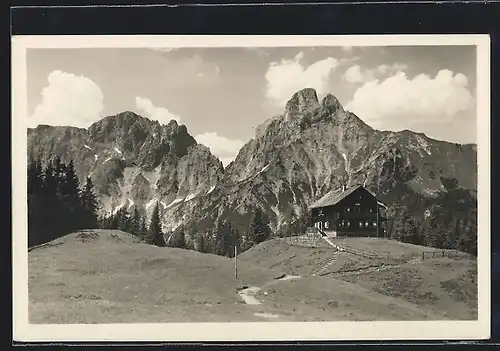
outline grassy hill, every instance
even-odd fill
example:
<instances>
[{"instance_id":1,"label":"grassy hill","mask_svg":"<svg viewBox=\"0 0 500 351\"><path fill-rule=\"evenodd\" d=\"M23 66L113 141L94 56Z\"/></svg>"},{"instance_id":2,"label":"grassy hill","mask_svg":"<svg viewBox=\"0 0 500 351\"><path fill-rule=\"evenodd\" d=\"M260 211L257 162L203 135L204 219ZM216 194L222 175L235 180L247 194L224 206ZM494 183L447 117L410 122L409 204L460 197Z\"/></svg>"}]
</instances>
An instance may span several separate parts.
<instances>
[{"instance_id":1,"label":"grassy hill","mask_svg":"<svg viewBox=\"0 0 500 351\"><path fill-rule=\"evenodd\" d=\"M414 245L386 239L364 238L332 239L334 243L347 250L340 253L319 237L304 237L273 239L255 246L241 255L240 260L245 263L280 270L289 274L314 275L337 282L341 280L352 284L358 288L403 300L430 311L443 318L471 320L477 318L477 263L466 254Z\"/></svg>"},{"instance_id":2,"label":"grassy hill","mask_svg":"<svg viewBox=\"0 0 500 351\"><path fill-rule=\"evenodd\" d=\"M71 234L29 251L29 317L31 323L109 323L267 321L393 320L418 320L443 318L442 314L399 297L392 297L369 286L365 287L359 283L322 276L282 277L287 272L286 266L273 267L250 259L256 252L252 249L241 256L238 267L238 280L233 275L234 262L229 258L182 249L154 247L141 242L135 237L124 232L107 230L89 230Z\"/></svg>"}]
</instances>

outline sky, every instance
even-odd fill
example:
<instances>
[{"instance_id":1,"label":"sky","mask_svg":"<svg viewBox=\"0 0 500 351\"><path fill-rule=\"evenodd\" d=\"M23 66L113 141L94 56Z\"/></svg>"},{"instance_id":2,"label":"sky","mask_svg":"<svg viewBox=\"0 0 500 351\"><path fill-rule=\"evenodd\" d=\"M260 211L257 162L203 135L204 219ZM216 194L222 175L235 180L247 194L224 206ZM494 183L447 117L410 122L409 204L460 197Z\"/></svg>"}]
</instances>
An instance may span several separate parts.
<instances>
[{"instance_id":1,"label":"sky","mask_svg":"<svg viewBox=\"0 0 500 351\"><path fill-rule=\"evenodd\" d=\"M86 127L104 117L128 110L166 125L172 118L185 125L197 141L204 144L227 165L236 156L239 149L255 135L255 128L267 119L283 113L285 104L296 91L305 88L315 88L320 99L328 93L335 95L346 109L354 113L374 129L395 131L406 129L424 133L432 138L460 143L476 143L476 50L474 46L427 46L335 47L244 48L92 48L70 49L27 49L28 104L28 122L30 127L42 124Z\"/></svg>"}]
</instances>

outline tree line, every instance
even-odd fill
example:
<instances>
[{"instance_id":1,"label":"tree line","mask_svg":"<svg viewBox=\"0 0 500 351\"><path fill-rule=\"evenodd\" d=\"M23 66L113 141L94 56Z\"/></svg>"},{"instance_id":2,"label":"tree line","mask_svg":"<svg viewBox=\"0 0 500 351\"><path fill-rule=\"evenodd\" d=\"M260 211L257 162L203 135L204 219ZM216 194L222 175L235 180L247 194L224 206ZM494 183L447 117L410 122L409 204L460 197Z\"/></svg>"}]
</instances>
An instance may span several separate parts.
<instances>
[{"instance_id":1,"label":"tree line","mask_svg":"<svg viewBox=\"0 0 500 351\"><path fill-rule=\"evenodd\" d=\"M386 215L391 219L387 227L387 234L389 238L395 239L403 242L443 249L454 249L477 256L477 198L467 190L455 189L440 194L437 198L433 199L418 198L412 203L407 206L393 205L388 208Z\"/></svg>"},{"instance_id":2,"label":"tree line","mask_svg":"<svg viewBox=\"0 0 500 351\"><path fill-rule=\"evenodd\" d=\"M56 157L44 167L40 160L28 162L27 171L28 225L28 247L45 243L75 231L86 229L116 229L128 232L142 238L148 243L159 246L166 246L161 226L158 203L155 207L148 225L145 217L136 207L131 215L122 208L112 215L99 217L98 213L100 208L91 178L87 177L82 187L72 160L67 163L62 162L60 157Z\"/></svg>"},{"instance_id":3,"label":"tree line","mask_svg":"<svg viewBox=\"0 0 500 351\"><path fill-rule=\"evenodd\" d=\"M48 163L44 168L40 161L29 162L27 172L28 212L28 243L29 247L47 242L79 229L96 228L98 224L97 212L98 208L98 202L94 193L91 178L87 177L85 183L81 186L72 161L66 164L57 156L53 161Z\"/></svg>"},{"instance_id":4,"label":"tree line","mask_svg":"<svg viewBox=\"0 0 500 351\"><path fill-rule=\"evenodd\" d=\"M134 235L140 238L147 243L153 245L162 247L166 245L164 234L162 230L160 217L159 204L156 202L148 224L146 215L136 207L134 208L132 213L129 213L123 206L115 212L107 216L103 216L99 222L99 227L103 229L109 229L120 230Z\"/></svg>"},{"instance_id":5,"label":"tree line","mask_svg":"<svg viewBox=\"0 0 500 351\"><path fill-rule=\"evenodd\" d=\"M104 217L98 217L99 205L91 178L87 177L82 184L78 178L73 161L65 163L57 156L43 168L41 161L28 162L27 178L28 204L28 243L29 247L47 242L77 230L97 228L122 230L137 236L152 245L184 248L226 256L233 257L235 247L241 252L271 237L271 230L268 219L260 208L254 211L248 230L240 233L228 218L219 218L211 229L202 234L193 235L189 237L182 226L171 232L163 232L161 224L161 216L158 202L154 208L149 222L145 214L136 207L130 214L124 207L115 213ZM464 189L453 189L441 194L435 200L414 196L412 202L402 205L390 205L385 214L390 219L386 229L387 237L408 243L446 249L456 249L477 256L477 197ZM305 232L310 223L310 217L308 213L280 229L277 236L291 236Z\"/></svg>"},{"instance_id":6,"label":"tree line","mask_svg":"<svg viewBox=\"0 0 500 351\"><path fill-rule=\"evenodd\" d=\"M61 157L56 157L44 167L40 160L28 162L27 175L28 209L28 247L45 243L72 232L84 229L115 229L130 233L139 237L147 243L158 246L167 246L192 249L204 252L233 257L235 245L240 252L269 238L271 234L269 221L260 209L255 211L248 232L240 234L229 219L219 219L211 230L204 234L195 236L193 240L188 240L183 226L171 232L163 232L161 224L161 213L157 202L148 221L144 212L135 207L130 214L124 207L111 214L103 216L98 215L100 208L91 178L87 177L83 186L78 177L72 159L68 163L62 162Z\"/></svg>"}]
</instances>

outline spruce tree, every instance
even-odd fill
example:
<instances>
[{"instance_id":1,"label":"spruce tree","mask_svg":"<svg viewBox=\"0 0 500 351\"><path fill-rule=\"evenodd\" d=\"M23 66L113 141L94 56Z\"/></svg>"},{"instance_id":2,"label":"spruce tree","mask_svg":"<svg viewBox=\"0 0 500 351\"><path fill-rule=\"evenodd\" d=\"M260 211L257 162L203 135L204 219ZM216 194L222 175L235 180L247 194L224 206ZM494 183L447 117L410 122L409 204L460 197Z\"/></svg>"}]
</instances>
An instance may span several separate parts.
<instances>
[{"instance_id":1,"label":"spruce tree","mask_svg":"<svg viewBox=\"0 0 500 351\"><path fill-rule=\"evenodd\" d=\"M255 245L266 240L270 237L271 232L267 218L264 215L261 209L257 209L254 214L250 227L249 236L250 234L250 239Z\"/></svg>"},{"instance_id":2,"label":"spruce tree","mask_svg":"<svg viewBox=\"0 0 500 351\"><path fill-rule=\"evenodd\" d=\"M152 214L148 232L147 242L153 245L160 246L165 246L165 241L162 230L161 225L160 218L159 205L160 204L156 203Z\"/></svg>"},{"instance_id":3,"label":"spruce tree","mask_svg":"<svg viewBox=\"0 0 500 351\"><path fill-rule=\"evenodd\" d=\"M146 240L148 233L148 228L147 226L145 217L141 217L140 226L140 233L139 237L144 240Z\"/></svg>"},{"instance_id":4,"label":"spruce tree","mask_svg":"<svg viewBox=\"0 0 500 351\"><path fill-rule=\"evenodd\" d=\"M171 246L178 248L186 248L186 246L185 233L184 228L180 227L175 233L173 233Z\"/></svg>"},{"instance_id":5,"label":"spruce tree","mask_svg":"<svg viewBox=\"0 0 500 351\"><path fill-rule=\"evenodd\" d=\"M201 234L197 237L196 241L195 250L196 250L201 253L205 253L206 251L206 246L204 236L205 235Z\"/></svg>"},{"instance_id":6,"label":"spruce tree","mask_svg":"<svg viewBox=\"0 0 500 351\"><path fill-rule=\"evenodd\" d=\"M224 228L223 221L219 220L216 225L213 235L213 253L217 254L218 255L223 255L225 254L224 249L225 244L224 241L225 240L224 233Z\"/></svg>"},{"instance_id":7,"label":"spruce tree","mask_svg":"<svg viewBox=\"0 0 500 351\"><path fill-rule=\"evenodd\" d=\"M226 220L219 219L216 225L215 230L215 253L219 255L234 257L234 247L240 247L240 240L238 231L233 227L229 219L224 219Z\"/></svg>"},{"instance_id":8,"label":"spruce tree","mask_svg":"<svg viewBox=\"0 0 500 351\"><path fill-rule=\"evenodd\" d=\"M141 236L141 219L142 221L141 215L137 207L135 207L131 219L130 227L130 231L133 235L137 236Z\"/></svg>"},{"instance_id":9,"label":"spruce tree","mask_svg":"<svg viewBox=\"0 0 500 351\"><path fill-rule=\"evenodd\" d=\"M86 182L81 192L81 197L82 209L81 218L83 227L88 228L96 228L98 225L98 217L97 213L98 207L98 202L96 196L93 191L93 184L91 178L87 176Z\"/></svg>"},{"instance_id":10,"label":"spruce tree","mask_svg":"<svg viewBox=\"0 0 500 351\"><path fill-rule=\"evenodd\" d=\"M41 241L44 242L52 240L64 232L63 224L61 223L61 219L64 215L64 209L58 197L58 192L59 186L55 170L53 164L49 162L44 171L44 179L42 193L41 204L43 204L40 209L40 216L45 219L45 223Z\"/></svg>"},{"instance_id":11,"label":"spruce tree","mask_svg":"<svg viewBox=\"0 0 500 351\"><path fill-rule=\"evenodd\" d=\"M81 204L79 186L79 180L75 170L73 161L71 160L67 166L61 163L56 158L56 168L57 174L56 178L59 184L59 191L61 204L65 215L61 219L64 230L70 232L76 229L80 229L84 227L80 216L81 212Z\"/></svg>"},{"instance_id":12,"label":"spruce tree","mask_svg":"<svg viewBox=\"0 0 500 351\"><path fill-rule=\"evenodd\" d=\"M40 161L35 161L30 163L29 162L27 175L28 205L28 246L30 247L39 243L43 238L43 231L46 224L43 217L43 202L42 193L44 180L43 177L43 170Z\"/></svg>"}]
</instances>

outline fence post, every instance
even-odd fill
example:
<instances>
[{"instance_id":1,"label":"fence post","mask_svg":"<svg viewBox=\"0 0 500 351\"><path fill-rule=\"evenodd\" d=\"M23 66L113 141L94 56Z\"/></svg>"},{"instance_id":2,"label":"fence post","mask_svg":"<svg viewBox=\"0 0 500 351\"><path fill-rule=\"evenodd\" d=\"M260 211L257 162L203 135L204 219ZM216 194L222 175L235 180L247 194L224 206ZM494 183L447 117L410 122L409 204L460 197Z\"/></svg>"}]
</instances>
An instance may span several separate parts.
<instances>
[{"instance_id":1,"label":"fence post","mask_svg":"<svg viewBox=\"0 0 500 351\"><path fill-rule=\"evenodd\" d=\"M425 252L422 252L422 260L426 259L425 258Z\"/></svg>"},{"instance_id":2,"label":"fence post","mask_svg":"<svg viewBox=\"0 0 500 351\"><path fill-rule=\"evenodd\" d=\"M444 249L442 252L442 256L444 259L445 254Z\"/></svg>"},{"instance_id":3,"label":"fence post","mask_svg":"<svg viewBox=\"0 0 500 351\"><path fill-rule=\"evenodd\" d=\"M433 250L432 254L432 258L436 257L435 256L435 252Z\"/></svg>"}]
</instances>

